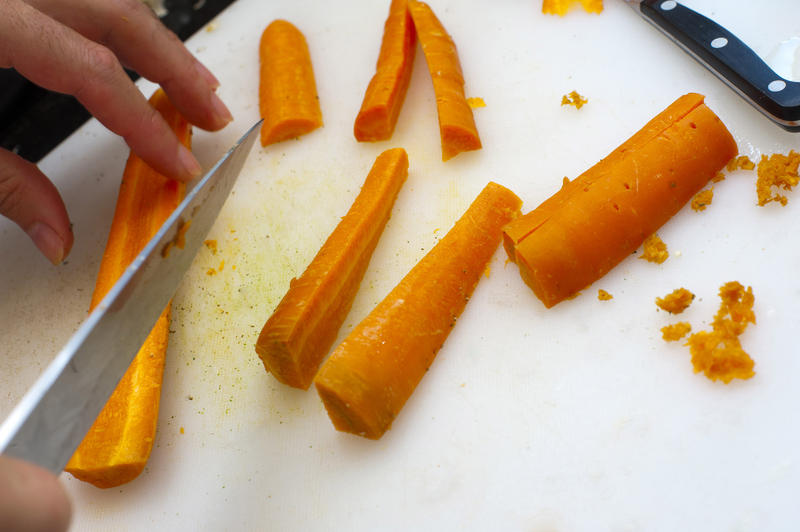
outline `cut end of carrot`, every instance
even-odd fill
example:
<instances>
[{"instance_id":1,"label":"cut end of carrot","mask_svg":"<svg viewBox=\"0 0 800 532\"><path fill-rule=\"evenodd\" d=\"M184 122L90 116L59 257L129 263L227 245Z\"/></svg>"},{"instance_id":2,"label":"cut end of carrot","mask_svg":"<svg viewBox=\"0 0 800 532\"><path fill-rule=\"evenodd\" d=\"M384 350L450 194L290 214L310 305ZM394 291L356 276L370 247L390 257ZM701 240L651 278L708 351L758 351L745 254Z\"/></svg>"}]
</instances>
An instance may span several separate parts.
<instances>
[{"instance_id":1,"label":"cut end of carrot","mask_svg":"<svg viewBox=\"0 0 800 532\"><path fill-rule=\"evenodd\" d=\"M446 161L463 152L478 150L483 147L475 129L466 129L456 126L450 126L446 125L441 127L442 147L442 160Z\"/></svg>"},{"instance_id":2,"label":"cut end of carrot","mask_svg":"<svg viewBox=\"0 0 800 532\"><path fill-rule=\"evenodd\" d=\"M316 129L322 126L322 121L311 118L295 118L285 120L278 123L273 123L269 124L265 122L262 124L261 135L261 145L265 146L291 139L295 139Z\"/></svg>"},{"instance_id":3,"label":"cut end of carrot","mask_svg":"<svg viewBox=\"0 0 800 532\"><path fill-rule=\"evenodd\" d=\"M120 464L95 469L85 468L71 462L65 467L65 471L77 479L91 484L98 488L107 489L116 487L132 481L141 474L145 466L145 462L138 463Z\"/></svg>"},{"instance_id":4,"label":"cut end of carrot","mask_svg":"<svg viewBox=\"0 0 800 532\"><path fill-rule=\"evenodd\" d=\"M328 414L336 430L353 434L374 440L379 439L391 427L391 420L383 427L376 427L371 425L366 418L360 415L358 410L351 407L347 399L339 395L338 390L348 389L346 387L331 385L323 379L318 378L314 382L319 395Z\"/></svg>"},{"instance_id":5,"label":"cut end of carrot","mask_svg":"<svg viewBox=\"0 0 800 532\"><path fill-rule=\"evenodd\" d=\"M373 142L387 140L392 136L394 124L390 123L389 111L385 106L382 106L360 111L354 125L354 135L357 141L362 142Z\"/></svg>"}]
</instances>

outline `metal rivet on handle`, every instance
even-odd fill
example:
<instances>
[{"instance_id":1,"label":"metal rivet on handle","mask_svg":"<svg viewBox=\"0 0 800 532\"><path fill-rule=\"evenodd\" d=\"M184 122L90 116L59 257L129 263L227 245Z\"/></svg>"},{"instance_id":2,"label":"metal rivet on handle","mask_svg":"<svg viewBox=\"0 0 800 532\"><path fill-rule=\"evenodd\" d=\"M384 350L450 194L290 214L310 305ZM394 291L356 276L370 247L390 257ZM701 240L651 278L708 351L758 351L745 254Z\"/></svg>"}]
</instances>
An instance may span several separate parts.
<instances>
[{"instance_id":1,"label":"metal rivet on handle","mask_svg":"<svg viewBox=\"0 0 800 532\"><path fill-rule=\"evenodd\" d=\"M724 37L720 37L713 39L710 44L714 48L721 48L727 45L728 44L728 40Z\"/></svg>"},{"instance_id":2,"label":"metal rivet on handle","mask_svg":"<svg viewBox=\"0 0 800 532\"><path fill-rule=\"evenodd\" d=\"M776 79L778 80L774 80L768 84L768 89L772 92L779 92L786 88L786 82L780 79Z\"/></svg>"},{"instance_id":3,"label":"metal rivet on handle","mask_svg":"<svg viewBox=\"0 0 800 532\"><path fill-rule=\"evenodd\" d=\"M661 3L660 6L661 9L667 11L671 10L677 7L677 2L673 0L668 0Z\"/></svg>"}]
</instances>

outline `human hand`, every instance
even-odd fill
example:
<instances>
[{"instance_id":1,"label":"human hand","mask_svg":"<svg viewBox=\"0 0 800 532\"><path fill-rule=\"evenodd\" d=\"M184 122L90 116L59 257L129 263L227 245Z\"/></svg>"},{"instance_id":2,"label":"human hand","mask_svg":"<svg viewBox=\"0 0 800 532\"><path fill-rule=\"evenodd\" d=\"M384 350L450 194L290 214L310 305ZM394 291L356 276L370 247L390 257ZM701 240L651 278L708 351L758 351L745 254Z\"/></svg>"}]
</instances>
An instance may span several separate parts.
<instances>
[{"instance_id":1,"label":"human hand","mask_svg":"<svg viewBox=\"0 0 800 532\"><path fill-rule=\"evenodd\" d=\"M67 530L71 517L70 503L63 488L56 477L44 469L29 463L13 459L0 455L0 530L11 532L57 532Z\"/></svg>"},{"instance_id":2,"label":"human hand","mask_svg":"<svg viewBox=\"0 0 800 532\"><path fill-rule=\"evenodd\" d=\"M106 127L124 138L130 148L154 169L175 179L187 180L200 174L202 169L190 151L182 146L161 116L153 110L123 70L123 64L163 87L176 107L193 125L212 131L220 129L233 119L214 91L220 83L139 0L1 0L0 5L0 68L12 67L31 81L47 89L73 95ZM73 237L66 208L56 188L35 165L6 150L0 149L0 213L17 223L51 262L58 265L72 248Z\"/></svg>"}]
</instances>

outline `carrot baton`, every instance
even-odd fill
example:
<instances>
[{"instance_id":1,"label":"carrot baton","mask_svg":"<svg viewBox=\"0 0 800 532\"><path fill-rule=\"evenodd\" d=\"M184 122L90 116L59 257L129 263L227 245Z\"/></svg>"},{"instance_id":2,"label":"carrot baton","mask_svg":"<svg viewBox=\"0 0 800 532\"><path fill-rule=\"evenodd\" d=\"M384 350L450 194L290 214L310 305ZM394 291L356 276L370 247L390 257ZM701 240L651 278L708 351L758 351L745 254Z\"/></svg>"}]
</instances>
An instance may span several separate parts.
<instances>
[{"instance_id":1,"label":"carrot baton","mask_svg":"<svg viewBox=\"0 0 800 532\"><path fill-rule=\"evenodd\" d=\"M442 160L446 161L464 151L477 150L482 147L475 123L472 111L466 100L464 89L464 79L455 44L429 6L422 2L409 0L409 8L430 73L436 98L442 146Z\"/></svg>"},{"instance_id":2,"label":"carrot baton","mask_svg":"<svg viewBox=\"0 0 800 532\"><path fill-rule=\"evenodd\" d=\"M677 100L613 152L572 182L568 183L533 211L511 223L504 230L504 244L511 257L518 264L522 278L548 308L573 295L601 277L639 247L648 235L652 234L675 214L737 153L736 143L719 118L704 104L702 95L688 93Z\"/></svg>"},{"instance_id":3,"label":"carrot baton","mask_svg":"<svg viewBox=\"0 0 800 532\"><path fill-rule=\"evenodd\" d=\"M501 227L518 214L521 202L510 190L491 182L480 194L456 224L345 339L323 365L313 382L336 429L374 439L380 438L387 430L431 364L453 327L501 240Z\"/></svg>"},{"instance_id":4,"label":"carrot baton","mask_svg":"<svg viewBox=\"0 0 800 532\"><path fill-rule=\"evenodd\" d=\"M376 160L356 200L300 278L292 281L288 291L262 329L256 344L256 349L266 369L281 382L297 388L308 389L320 363L331 347L350 308L374 250L391 213L392 207L399 191L407 176L408 160L405 150L397 148L383 152Z\"/></svg>"},{"instance_id":5,"label":"carrot baton","mask_svg":"<svg viewBox=\"0 0 800 532\"><path fill-rule=\"evenodd\" d=\"M389 15L385 23L383 37L375 74L369 83L361 107L354 124L354 136L359 141L377 141L389 139L392 135L410 80L416 48L416 32L408 8L408 0L392 0Z\"/></svg>"},{"instance_id":6,"label":"carrot baton","mask_svg":"<svg viewBox=\"0 0 800 532\"><path fill-rule=\"evenodd\" d=\"M132 363L84 439L64 469L74 476L101 488L114 487L132 480L141 473L148 459L155 437L164 364L168 338L170 307L166 307ZM185 187L183 183L166 178L153 170L132 152L124 172L108 240L101 263L91 303L91 310L97 305L178 205L184 196ZM164 92L158 89L150 99L151 105L159 111L184 145L189 147L191 143L191 127L172 105Z\"/></svg>"},{"instance_id":7,"label":"carrot baton","mask_svg":"<svg viewBox=\"0 0 800 532\"><path fill-rule=\"evenodd\" d=\"M259 46L260 65L259 104L261 116L264 120L261 132L261 142L263 146L300 136L322 126L322 118L313 70L308 47L304 36L295 26L284 20L274 20L263 32Z\"/></svg>"}]
</instances>

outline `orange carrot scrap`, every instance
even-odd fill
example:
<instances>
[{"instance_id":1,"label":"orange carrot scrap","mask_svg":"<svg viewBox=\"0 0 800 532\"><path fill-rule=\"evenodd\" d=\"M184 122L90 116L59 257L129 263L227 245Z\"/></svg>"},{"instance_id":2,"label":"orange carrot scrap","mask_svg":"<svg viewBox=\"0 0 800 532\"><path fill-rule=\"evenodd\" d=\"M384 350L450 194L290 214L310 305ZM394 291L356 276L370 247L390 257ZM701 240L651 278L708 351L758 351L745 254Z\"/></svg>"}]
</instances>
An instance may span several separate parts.
<instances>
[{"instance_id":1,"label":"orange carrot scrap","mask_svg":"<svg viewBox=\"0 0 800 532\"><path fill-rule=\"evenodd\" d=\"M163 312L127 371L68 464L65 470L77 478L101 488L113 487L131 481L141 473L149 457L155 437L164 364L169 333L170 305ZM108 240L101 263L91 303L92 310L98 304L179 203L184 195L185 185L157 173L132 152L126 164ZM175 109L163 91L158 89L150 99L150 104L161 113L183 144L189 148L191 142L191 126Z\"/></svg>"},{"instance_id":2,"label":"orange carrot scrap","mask_svg":"<svg viewBox=\"0 0 800 532\"><path fill-rule=\"evenodd\" d=\"M561 105L571 105L578 109L588 103L588 99L584 97L576 91L572 91L567 94L562 96Z\"/></svg>"},{"instance_id":3,"label":"orange carrot scrap","mask_svg":"<svg viewBox=\"0 0 800 532\"><path fill-rule=\"evenodd\" d=\"M674 324L668 325L661 328L662 336L663 340L670 342L678 341L691 331L691 324L687 322L679 322Z\"/></svg>"},{"instance_id":4,"label":"orange carrot scrap","mask_svg":"<svg viewBox=\"0 0 800 532\"><path fill-rule=\"evenodd\" d=\"M712 188L706 189L699 192L693 197L690 204L692 209L698 212L705 210L707 206L711 204L713 200L713 186Z\"/></svg>"},{"instance_id":5,"label":"orange carrot scrap","mask_svg":"<svg viewBox=\"0 0 800 532\"><path fill-rule=\"evenodd\" d=\"M467 103L471 109L487 107L485 102L482 98L478 97L469 97L471 98L467 98Z\"/></svg>"},{"instance_id":6,"label":"orange carrot scrap","mask_svg":"<svg viewBox=\"0 0 800 532\"><path fill-rule=\"evenodd\" d=\"M564 16L576 0L543 0L542 5L542 13L547 14L555 14L560 16ZM584 10L589 13L601 13L603 10L603 0L579 0Z\"/></svg>"},{"instance_id":7,"label":"orange carrot scrap","mask_svg":"<svg viewBox=\"0 0 800 532\"><path fill-rule=\"evenodd\" d=\"M737 153L736 143L721 121L703 102L704 96L697 94L687 94L674 102L608 156L571 182L564 182L561 189L534 210L504 227L504 244L510 258L519 265L521 276L547 308L551 307L591 284L636 250L644 240L666 222Z\"/></svg>"},{"instance_id":8,"label":"orange carrot scrap","mask_svg":"<svg viewBox=\"0 0 800 532\"><path fill-rule=\"evenodd\" d=\"M326 241L301 277L292 281L288 291L264 326L256 343L256 350L266 369L281 382L297 388L308 389L320 363L332 345L351 306L370 259L389 217L396 197L407 176L408 160L406 152L400 148L384 151L376 160L351 208Z\"/></svg>"},{"instance_id":9,"label":"orange carrot scrap","mask_svg":"<svg viewBox=\"0 0 800 532\"><path fill-rule=\"evenodd\" d=\"M442 160L446 161L462 152L481 149L481 143L474 120L472 110L466 100L464 89L464 79L455 44L441 23L428 5L422 2L409 0L409 8L428 67L431 76L436 97L442 147Z\"/></svg>"},{"instance_id":10,"label":"orange carrot scrap","mask_svg":"<svg viewBox=\"0 0 800 532\"><path fill-rule=\"evenodd\" d=\"M672 314L677 314L682 312L689 307L696 296L690 291L684 288L677 288L662 298L658 296L655 301L658 307Z\"/></svg>"},{"instance_id":11,"label":"orange carrot scrap","mask_svg":"<svg viewBox=\"0 0 800 532\"><path fill-rule=\"evenodd\" d=\"M758 205L763 206L775 200L785 207L788 201L787 196L773 192L772 188L781 188L790 192L800 181L798 170L800 163L800 153L791 150L788 155L778 153L768 156L762 155L757 167L757 189Z\"/></svg>"},{"instance_id":12,"label":"orange carrot scrap","mask_svg":"<svg viewBox=\"0 0 800 532\"><path fill-rule=\"evenodd\" d=\"M643 250L639 258L654 263L661 264L666 261L669 256L667 246L656 233L654 233L646 238L643 243Z\"/></svg>"},{"instance_id":13,"label":"orange carrot scrap","mask_svg":"<svg viewBox=\"0 0 800 532\"><path fill-rule=\"evenodd\" d=\"M275 20L265 30L262 35L259 48L260 62L259 104L261 116L264 120L261 131L261 142L263 146L300 136L322 126L322 117L309 50L304 36L295 26L284 20Z\"/></svg>"},{"instance_id":14,"label":"orange carrot scrap","mask_svg":"<svg viewBox=\"0 0 800 532\"><path fill-rule=\"evenodd\" d=\"M361 107L354 124L354 136L359 141L377 141L389 139L392 135L410 80L416 48L416 33L408 7L408 0L392 0L388 17L384 26L384 33L375 73L368 86Z\"/></svg>"},{"instance_id":15,"label":"orange carrot scrap","mask_svg":"<svg viewBox=\"0 0 800 532\"><path fill-rule=\"evenodd\" d=\"M755 169L755 165L750 158L746 155L742 155L732 159L726 166L726 171L734 171L738 169L751 170Z\"/></svg>"},{"instance_id":16,"label":"orange carrot scrap","mask_svg":"<svg viewBox=\"0 0 800 532\"><path fill-rule=\"evenodd\" d=\"M711 331L701 331L690 336L687 343L690 348L691 358L695 373L703 372L710 380L721 380L727 384L735 378L748 379L755 375L754 362L747 352L742 348L739 337L745 330L749 323L756 323L753 310L754 298L752 287L745 288L737 280L724 284L719 291L721 302L720 307L714 318Z\"/></svg>"},{"instance_id":17,"label":"orange carrot scrap","mask_svg":"<svg viewBox=\"0 0 800 532\"><path fill-rule=\"evenodd\" d=\"M363 321L356 326L323 365L314 382L329 415L336 429L374 439L380 438L390 426L428 369L456 322L502 238L501 227L518 214L521 202L510 190L490 182L454 226Z\"/></svg>"},{"instance_id":18,"label":"orange carrot scrap","mask_svg":"<svg viewBox=\"0 0 800 532\"><path fill-rule=\"evenodd\" d=\"M598 292L598 300L603 301L607 301L613 299L613 295L606 291L607 290L599 289Z\"/></svg>"}]
</instances>

